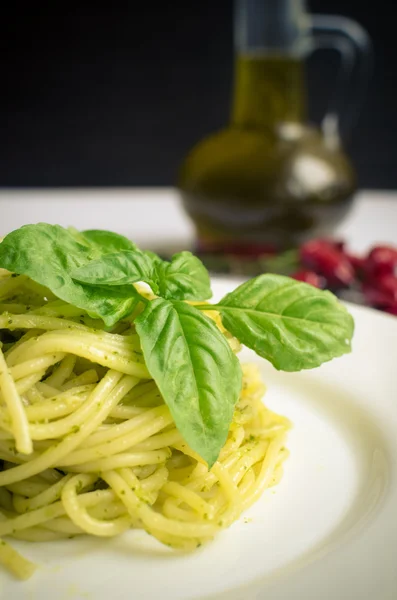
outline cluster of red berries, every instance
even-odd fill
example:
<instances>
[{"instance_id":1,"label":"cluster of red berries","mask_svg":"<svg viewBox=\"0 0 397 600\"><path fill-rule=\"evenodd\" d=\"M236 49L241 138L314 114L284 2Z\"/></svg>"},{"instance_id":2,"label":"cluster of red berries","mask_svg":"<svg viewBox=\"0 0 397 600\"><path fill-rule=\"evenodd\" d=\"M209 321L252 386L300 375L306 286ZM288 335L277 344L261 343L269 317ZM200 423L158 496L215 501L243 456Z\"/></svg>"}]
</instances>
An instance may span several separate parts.
<instances>
[{"instance_id":1,"label":"cluster of red berries","mask_svg":"<svg viewBox=\"0 0 397 600\"><path fill-rule=\"evenodd\" d=\"M366 255L358 256L349 252L343 242L324 239L315 239L302 244L299 250L299 270L293 273L292 277L320 288L326 288L335 291L352 288L360 291L367 305L397 315L397 248L379 245L372 247Z\"/></svg>"}]
</instances>

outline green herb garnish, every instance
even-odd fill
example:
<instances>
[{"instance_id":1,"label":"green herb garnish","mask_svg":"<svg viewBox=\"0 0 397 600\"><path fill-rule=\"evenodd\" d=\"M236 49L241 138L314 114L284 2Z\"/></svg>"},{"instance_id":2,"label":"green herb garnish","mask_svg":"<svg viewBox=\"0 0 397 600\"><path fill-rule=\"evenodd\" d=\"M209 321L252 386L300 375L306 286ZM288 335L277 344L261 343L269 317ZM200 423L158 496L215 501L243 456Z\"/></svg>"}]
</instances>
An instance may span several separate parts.
<instances>
[{"instance_id":1,"label":"green herb garnish","mask_svg":"<svg viewBox=\"0 0 397 600\"><path fill-rule=\"evenodd\" d=\"M182 252L173 256L170 262L164 261L150 253L141 252L138 248L133 251L125 251L104 255L100 258L81 267L72 273L73 278L82 283L93 285L106 285L114 287L140 282L145 282L152 288L153 292L167 299L178 300L206 300L212 296L208 272L200 260L189 252Z\"/></svg>"},{"instance_id":2,"label":"green herb garnish","mask_svg":"<svg viewBox=\"0 0 397 600\"><path fill-rule=\"evenodd\" d=\"M235 405L241 391L241 369L238 359L233 353L225 337L214 323L198 310L184 302L158 298L150 303L135 321L136 329L140 339L147 367L157 384L183 437L209 464L213 464L226 440Z\"/></svg>"},{"instance_id":3,"label":"green herb garnish","mask_svg":"<svg viewBox=\"0 0 397 600\"><path fill-rule=\"evenodd\" d=\"M199 259L188 252L178 253L168 263L152 252L142 251L125 237L110 232L98 230L83 232L42 223L22 227L6 236L0 246L0 266L14 273L27 276L50 289L54 295L88 312L91 316L102 319L107 326L112 326L135 310L138 303L146 305L134 321L147 367L158 386L179 430L188 444L212 466L226 440L235 405L241 390L241 368L226 339L214 322L204 314L209 310L218 310L225 328L241 342L269 361L277 369L292 371L312 368L350 351L354 325L352 317L334 295L281 275L261 275L241 285L214 305L206 304L189 305L184 300L202 302L212 296L208 272ZM133 285L140 282L149 285L155 297L152 301L141 295Z\"/></svg>"}]
</instances>

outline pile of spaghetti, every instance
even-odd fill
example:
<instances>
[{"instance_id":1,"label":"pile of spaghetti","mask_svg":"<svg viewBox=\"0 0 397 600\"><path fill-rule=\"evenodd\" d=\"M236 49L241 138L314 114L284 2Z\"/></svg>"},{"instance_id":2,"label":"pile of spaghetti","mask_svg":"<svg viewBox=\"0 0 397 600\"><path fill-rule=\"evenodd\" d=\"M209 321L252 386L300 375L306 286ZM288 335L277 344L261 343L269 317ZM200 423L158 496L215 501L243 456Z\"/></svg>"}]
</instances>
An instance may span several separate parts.
<instances>
[{"instance_id":1,"label":"pile of spaghetti","mask_svg":"<svg viewBox=\"0 0 397 600\"><path fill-rule=\"evenodd\" d=\"M204 460L190 449L175 426L171 415L146 367L132 318L123 319L112 328L105 329L102 321L93 319L83 310L59 300L46 289L23 275L17 276L3 270L0 276L0 460L0 561L20 578L28 578L35 567L2 538L44 542L83 535L112 537L132 528L143 529L163 543L173 547L190 550L211 539L223 528L227 527L268 488L279 481L287 451L284 446L288 421L267 409L262 402L264 388L255 365L243 365L243 384L227 440L214 466L209 470ZM238 342L229 335L229 342L236 351Z\"/></svg>"}]
</instances>

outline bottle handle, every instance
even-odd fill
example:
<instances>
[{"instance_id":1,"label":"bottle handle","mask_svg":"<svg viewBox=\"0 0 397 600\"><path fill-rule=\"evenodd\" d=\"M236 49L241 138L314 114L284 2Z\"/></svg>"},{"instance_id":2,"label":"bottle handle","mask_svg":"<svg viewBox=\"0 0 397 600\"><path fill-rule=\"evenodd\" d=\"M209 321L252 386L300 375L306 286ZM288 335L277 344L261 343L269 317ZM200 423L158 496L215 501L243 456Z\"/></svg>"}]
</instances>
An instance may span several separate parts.
<instances>
[{"instance_id":1,"label":"bottle handle","mask_svg":"<svg viewBox=\"0 0 397 600\"><path fill-rule=\"evenodd\" d=\"M358 118L372 73L373 54L371 38L365 29L352 19L343 16L323 15L310 15L310 27L312 34L312 40L310 46L310 53L322 49L333 49L339 52L341 58L333 93L326 113L321 122L321 127L327 144L334 147L340 145L340 140L347 141Z\"/></svg>"}]
</instances>

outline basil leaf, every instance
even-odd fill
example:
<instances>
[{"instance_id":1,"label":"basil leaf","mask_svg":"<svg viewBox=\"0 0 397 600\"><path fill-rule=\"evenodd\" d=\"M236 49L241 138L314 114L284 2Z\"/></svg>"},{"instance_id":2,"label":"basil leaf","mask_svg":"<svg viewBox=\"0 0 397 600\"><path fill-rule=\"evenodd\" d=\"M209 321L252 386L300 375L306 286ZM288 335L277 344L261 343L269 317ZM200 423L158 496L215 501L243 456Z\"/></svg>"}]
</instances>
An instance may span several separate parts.
<instances>
[{"instance_id":1,"label":"basil leaf","mask_svg":"<svg viewBox=\"0 0 397 600\"><path fill-rule=\"evenodd\" d=\"M159 255L154 252L150 250L143 250L144 254L148 256L152 261L153 263L160 264L163 262Z\"/></svg>"},{"instance_id":2,"label":"basil leaf","mask_svg":"<svg viewBox=\"0 0 397 600\"><path fill-rule=\"evenodd\" d=\"M140 281L145 282L155 288L153 291L157 291L156 276L154 266L150 257L146 254L138 250L107 254L81 267L72 273L73 279L85 283L93 285L120 286L134 283Z\"/></svg>"},{"instance_id":3,"label":"basil leaf","mask_svg":"<svg viewBox=\"0 0 397 600\"><path fill-rule=\"evenodd\" d=\"M208 273L201 261L189 252L183 252L174 256L170 262L163 261L156 255L149 251L142 252L136 248L134 251L129 251L107 254L75 271L72 275L75 280L93 285L103 285L116 286L130 284L140 281L148 283L154 292L165 298L178 300L189 299L204 300L211 296L210 281Z\"/></svg>"},{"instance_id":4,"label":"basil leaf","mask_svg":"<svg viewBox=\"0 0 397 600\"><path fill-rule=\"evenodd\" d=\"M352 317L334 295L327 291L321 291L312 286L281 275L264 274L244 283L223 298L216 307L220 312L224 326L244 344L269 361L279 370L292 371L314 368L327 361L351 351L351 340L354 328L354 323Z\"/></svg>"},{"instance_id":5,"label":"basil leaf","mask_svg":"<svg viewBox=\"0 0 397 600\"><path fill-rule=\"evenodd\" d=\"M163 298L179 300L208 300L212 295L209 274L203 264L198 258L188 251L184 251L173 256L170 262L163 262L157 266L160 294Z\"/></svg>"},{"instance_id":6,"label":"basil leaf","mask_svg":"<svg viewBox=\"0 0 397 600\"><path fill-rule=\"evenodd\" d=\"M101 254L105 254L124 251L135 250L137 249L136 245L125 237L116 233L104 230L86 230L81 232L82 237L88 242L90 246L96 248Z\"/></svg>"},{"instance_id":7,"label":"basil leaf","mask_svg":"<svg viewBox=\"0 0 397 600\"><path fill-rule=\"evenodd\" d=\"M224 336L212 321L193 307L183 302L173 302L159 298L147 304L144 311L135 321L147 367L157 384L178 428L188 445L205 459L211 468L226 440L235 405L241 390L241 367Z\"/></svg>"},{"instance_id":8,"label":"basil leaf","mask_svg":"<svg viewBox=\"0 0 397 600\"><path fill-rule=\"evenodd\" d=\"M89 286L73 281L71 273L97 256L98 248L90 247L79 243L71 232L57 225L40 223L35 225L26 225L12 232L6 236L0 245L0 266L13 272L26 275L35 281L47 287L59 298L87 311L93 316L102 318L107 326L111 326L134 309L138 294L132 286L122 286L112 289L99 286Z\"/></svg>"}]
</instances>

